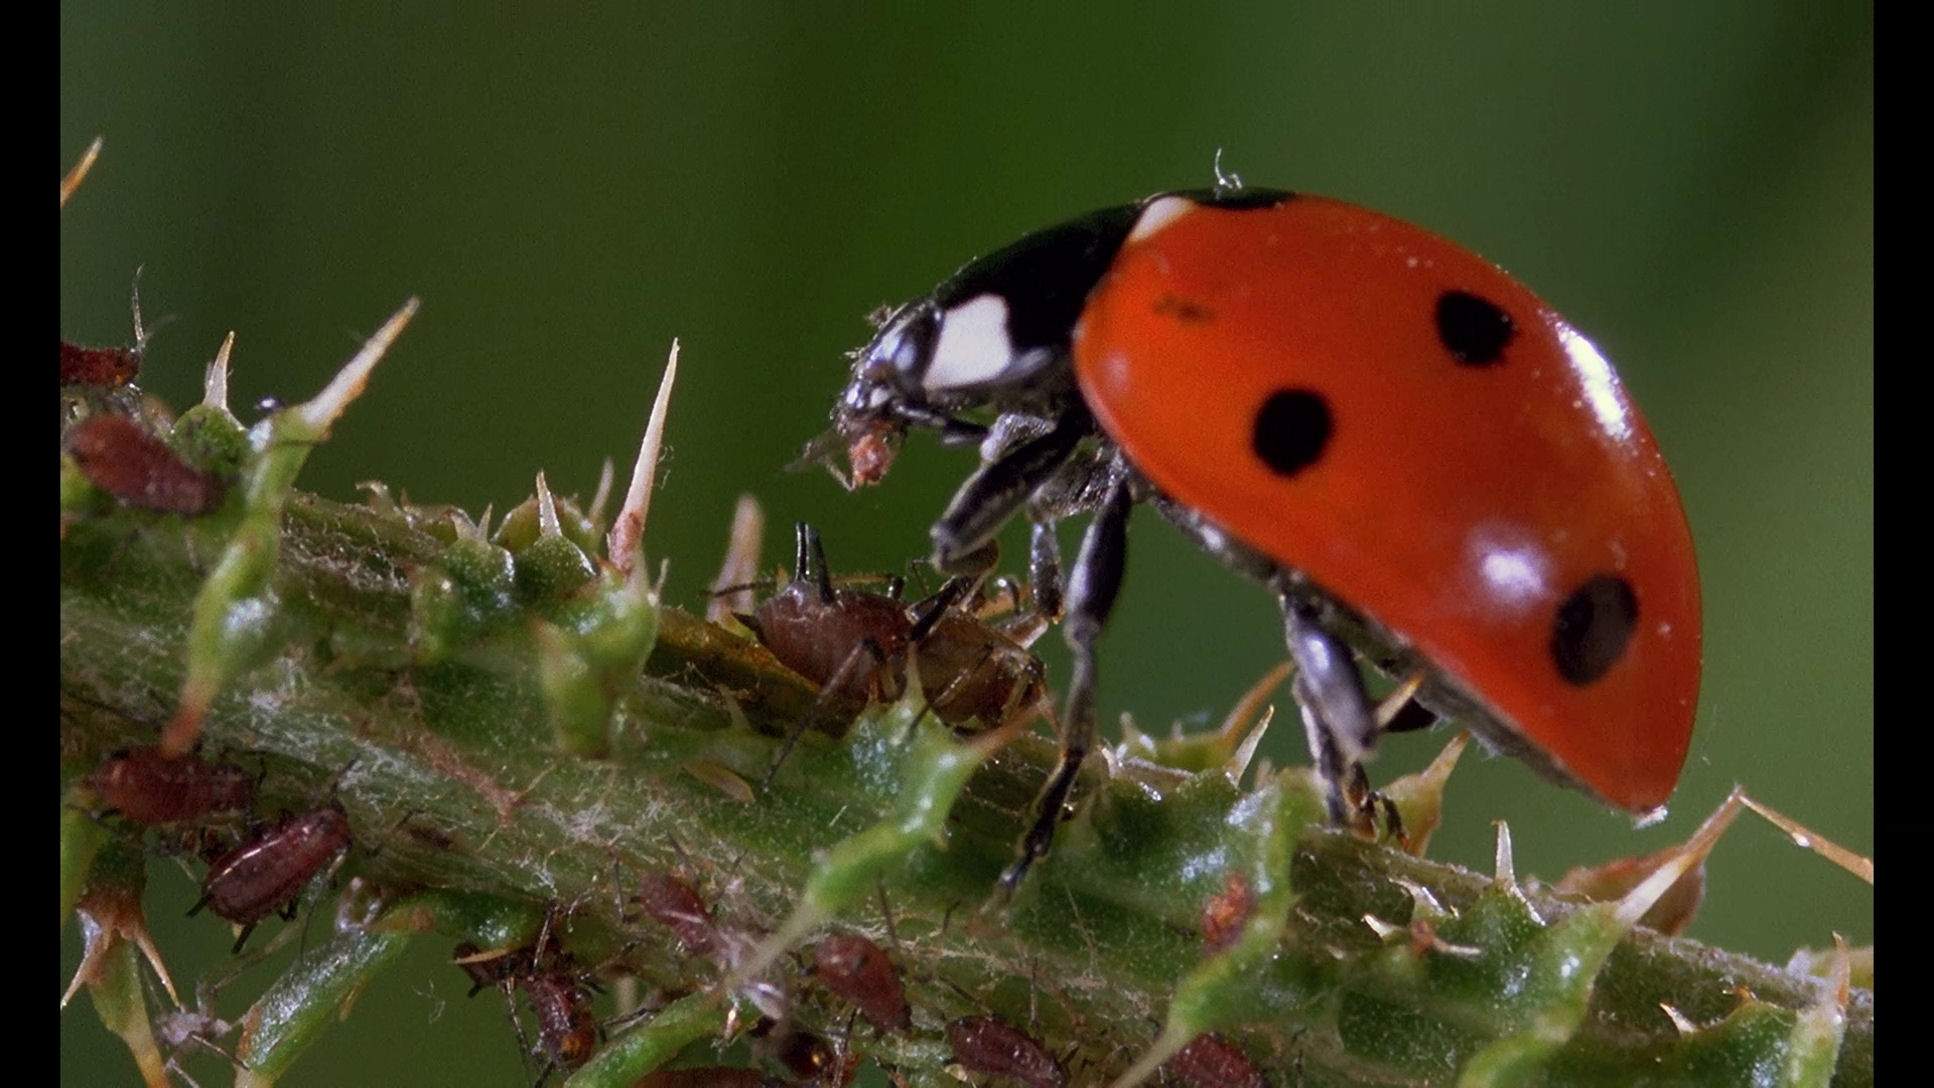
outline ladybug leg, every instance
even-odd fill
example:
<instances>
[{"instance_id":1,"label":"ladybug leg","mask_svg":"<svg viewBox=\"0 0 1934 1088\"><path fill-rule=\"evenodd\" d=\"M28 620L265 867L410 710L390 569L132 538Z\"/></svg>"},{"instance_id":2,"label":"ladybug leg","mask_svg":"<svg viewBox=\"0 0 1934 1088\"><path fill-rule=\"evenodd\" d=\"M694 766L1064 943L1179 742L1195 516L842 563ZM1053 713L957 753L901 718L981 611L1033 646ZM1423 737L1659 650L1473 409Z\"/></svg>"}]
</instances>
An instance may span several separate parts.
<instances>
[{"instance_id":1,"label":"ladybug leg","mask_svg":"<svg viewBox=\"0 0 1934 1088\"><path fill-rule=\"evenodd\" d=\"M1073 656L1073 670L1065 707L1060 760L1037 801L1034 821L1022 842L1020 855L1001 876L1000 884L1008 895L1016 889L1033 863L1047 854L1064 806L1095 733L1096 644L1116 600L1125 568L1128 517L1133 503L1128 480L1118 472L1087 531L1069 579L1067 617L1062 631Z\"/></svg>"},{"instance_id":2,"label":"ladybug leg","mask_svg":"<svg viewBox=\"0 0 1934 1088\"><path fill-rule=\"evenodd\" d=\"M1285 592L1282 596L1286 641L1298 671L1293 689L1301 709L1311 753L1323 782L1331 822L1353 825L1352 812L1358 808L1346 797L1352 771L1375 743L1378 734L1373 709L1349 648L1321 625L1312 607Z\"/></svg>"},{"instance_id":3,"label":"ladybug leg","mask_svg":"<svg viewBox=\"0 0 1934 1088\"><path fill-rule=\"evenodd\" d=\"M1065 417L1049 431L1023 442L981 466L960 488L931 530L933 544L932 563L941 571L952 574L968 573L998 531L1044 482L1048 481L1071 458L1079 441L1092 430L1085 418Z\"/></svg>"},{"instance_id":4,"label":"ladybug leg","mask_svg":"<svg viewBox=\"0 0 1934 1088\"><path fill-rule=\"evenodd\" d=\"M1030 532L1029 576L1034 599L1034 611L1051 623L1060 621L1064 608L1059 538L1053 520L1042 519L1033 521Z\"/></svg>"}]
</instances>

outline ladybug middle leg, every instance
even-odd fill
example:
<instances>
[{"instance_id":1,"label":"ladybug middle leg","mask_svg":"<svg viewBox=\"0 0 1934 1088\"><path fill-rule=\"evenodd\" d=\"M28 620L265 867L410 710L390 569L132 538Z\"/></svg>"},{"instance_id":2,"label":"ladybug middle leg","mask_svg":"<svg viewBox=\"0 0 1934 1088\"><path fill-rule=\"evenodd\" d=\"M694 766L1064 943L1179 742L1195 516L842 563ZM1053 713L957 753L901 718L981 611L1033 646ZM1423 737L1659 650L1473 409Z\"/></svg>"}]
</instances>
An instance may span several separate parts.
<instances>
[{"instance_id":1,"label":"ladybug middle leg","mask_svg":"<svg viewBox=\"0 0 1934 1088\"><path fill-rule=\"evenodd\" d=\"M1088 528L1069 578L1066 619L1062 631L1072 654L1073 668L1063 716L1060 760L1035 804L1034 821L1022 841L1019 857L1001 874L1000 885L1010 895L1021 883L1032 864L1047 854L1062 812L1096 730L1095 696L1096 680L1095 646L1118 596L1126 561L1127 525L1133 501L1127 473L1117 468L1104 500Z\"/></svg>"},{"instance_id":2,"label":"ladybug middle leg","mask_svg":"<svg viewBox=\"0 0 1934 1088\"><path fill-rule=\"evenodd\" d=\"M1376 743L1379 731L1374 710L1348 645L1323 627L1315 609L1286 589L1281 591L1286 641L1298 671L1293 690L1301 711L1311 755L1323 781L1326 804L1331 823L1354 827L1364 806L1350 800L1360 792L1352 789L1363 758Z\"/></svg>"}]
</instances>

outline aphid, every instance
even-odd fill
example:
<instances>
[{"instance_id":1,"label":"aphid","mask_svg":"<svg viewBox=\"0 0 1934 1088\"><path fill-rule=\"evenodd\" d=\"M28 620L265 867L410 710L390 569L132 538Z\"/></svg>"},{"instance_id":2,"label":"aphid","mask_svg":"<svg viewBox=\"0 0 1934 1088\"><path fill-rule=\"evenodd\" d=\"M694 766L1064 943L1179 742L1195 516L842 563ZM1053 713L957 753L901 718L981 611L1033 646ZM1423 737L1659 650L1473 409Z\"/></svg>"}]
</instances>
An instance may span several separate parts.
<instances>
[{"instance_id":1,"label":"aphid","mask_svg":"<svg viewBox=\"0 0 1934 1088\"><path fill-rule=\"evenodd\" d=\"M688 954L705 957L717 956L725 942L717 923L696 890L682 878L664 870L646 873L635 900L652 920L670 929Z\"/></svg>"},{"instance_id":2,"label":"aphid","mask_svg":"<svg viewBox=\"0 0 1934 1088\"><path fill-rule=\"evenodd\" d=\"M880 594L834 585L817 530L802 522L795 525L795 578L742 620L780 661L821 686L820 705L797 723L774 760L775 771L827 704L897 697L904 688L906 661L913 660L932 709L942 720L958 727L974 720L986 727L1007 722L1019 713L1045 708L1045 668L1025 645L959 607L965 594L949 588L909 607L894 594Z\"/></svg>"},{"instance_id":3,"label":"aphid","mask_svg":"<svg viewBox=\"0 0 1934 1088\"><path fill-rule=\"evenodd\" d=\"M125 386L138 376L143 355L138 348L116 347L94 347L75 344L62 340L60 344L59 375L60 384L111 387Z\"/></svg>"},{"instance_id":4,"label":"aphid","mask_svg":"<svg viewBox=\"0 0 1934 1088\"><path fill-rule=\"evenodd\" d=\"M233 948L238 953L259 920L286 907L285 917L293 917L294 901L305 886L352 844L348 815L338 803L333 803L292 818L213 862L204 880L202 897L188 913L192 916L206 906L219 917L243 927Z\"/></svg>"},{"instance_id":5,"label":"aphid","mask_svg":"<svg viewBox=\"0 0 1934 1088\"><path fill-rule=\"evenodd\" d=\"M144 746L113 753L88 775L86 783L107 809L135 822L150 825L193 820L218 813L248 809L254 799L256 779L239 766L210 763L192 754L170 759L158 747Z\"/></svg>"},{"instance_id":6,"label":"aphid","mask_svg":"<svg viewBox=\"0 0 1934 1088\"><path fill-rule=\"evenodd\" d=\"M946 1033L953 1052L954 1061L973 1073L1014 1078L1033 1088L1066 1088L1067 1074L1061 1063L1037 1041L997 1017L977 1014L952 1021L946 1025Z\"/></svg>"},{"instance_id":7,"label":"aphid","mask_svg":"<svg viewBox=\"0 0 1934 1088\"><path fill-rule=\"evenodd\" d=\"M600 1026L590 1007L589 998L582 980L573 973L555 967L550 970L519 975L515 983L529 998L538 1023L539 1043L551 1066L573 1070L589 1058L599 1042Z\"/></svg>"},{"instance_id":8,"label":"aphid","mask_svg":"<svg viewBox=\"0 0 1934 1088\"><path fill-rule=\"evenodd\" d=\"M203 514L219 506L227 488L220 478L191 466L163 442L126 417L103 413L81 421L67 433L66 450L89 483L128 505L142 509L187 515Z\"/></svg>"},{"instance_id":9,"label":"aphid","mask_svg":"<svg viewBox=\"0 0 1934 1088\"><path fill-rule=\"evenodd\" d=\"M1247 925L1255 908L1255 896L1247 880L1239 873L1232 871L1227 874L1223 891L1211 897L1204 908L1200 922L1205 948L1210 953L1220 952L1234 943Z\"/></svg>"},{"instance_id":10,"label":"aphid","mask_svg":"<svg viewBox=\"0 0 1934 1088\"><path fill-rule=\"evenodd\" d=\"M857 934L847 933L830 936L819 943L815 952L814 977L824 987L853 1005L880 1030L905 1032L911 1028L910 1008L897 970L885 951L869 939Z\"/></svg>"},{"instance_id":11,"label":"aphid","mask_svg":"<svg viewBox=\"0 0 1934 1088\"><path fill-rule=\"evenodd\" d=\"M996 533L1020 512L1033 524L1031 582L1045 602L1059 583L1057 521L1093 512L1069 581L1064 635L1074 655L1060 762L1043 792L1020 857L1002 878L1010 889L1048 848L1077 771L1095 740L1096 644L1119 593L1131 506L1146 500L1203 547L1278 596L1313 758L1327 784L1331 820L1363 829L1373 814L1349 803L1345 787L1381 735L1352 652L1427 674L1419 698L1555 780L1634 813L1660 807L1676 783L1689 743L1700 674L1701 606L1692 542L1672 476L1639 414L1602 354L1540 299L1482 258L1412 225L1338 201L1224 184L1212 191L1171 192L1085 215L970 263L930 293L898 309L857 356L828 434L807 447L812 458L844 445L856 485L879 481L908 429L936 430L943 445L978 443L982 461L931 527L932 563L965 592L997 562Z\"/></svg>"},{"instance_id":12,"label":"aphid","mask_svg":"<svg viewBox=\"0 0 1934 1088\"><path fill-rule=\"evenodd\" d=\"M1252 1061L1233 1043L1218 1034L1205 1033L1197 1036L1164 1064L1165 1070L1195 1088L1267 1088L1268 1082Z\"/></svg>"}]
</instances>

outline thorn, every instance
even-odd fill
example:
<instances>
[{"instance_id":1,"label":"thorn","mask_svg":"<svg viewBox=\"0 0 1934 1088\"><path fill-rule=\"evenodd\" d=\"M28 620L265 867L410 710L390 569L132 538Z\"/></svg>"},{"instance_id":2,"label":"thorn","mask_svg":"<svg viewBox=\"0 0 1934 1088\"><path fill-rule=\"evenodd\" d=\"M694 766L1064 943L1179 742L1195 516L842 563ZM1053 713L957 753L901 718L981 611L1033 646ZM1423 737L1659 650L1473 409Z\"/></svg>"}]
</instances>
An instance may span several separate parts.
<instances>
[{"instance_id":1,"label":"thorn","mask_svg":"<svg viewBox=\"0 0 1934 1088\"><path fill-rule=\"evenodd\" d=\"M1874 864L1871 859L1857 854L1821 837L1796 821L1746 795L1736 787L1735 792L1742 804L1787 834L1794 844L1814 852L1845 869L1872 885L1874 881Z\"/></svg>"},{"instance_id":2,"label":"thorn","mask_svg":"<svg viewBox=\"0 0 1934 1088\"><path fill-rule=\"evenodd\" d=\"M131 303L134 339L133 349L137 354L144 349L148 339L149 331L144 328L141 308L139 287L142 273L145 266L137 266L134 273L131 291Z\"/></svg>"},{"instance_id":3,"label":"thorn","mask_svg":"<svg viewBox=\"0 0 1934 1088\"><path fill-rule=\"evenodd\" d=\"M144 925L131 936L160 980L170 999L177 1008L183 1007L175 986L158 949Z\"/></svg>"},{"instance_id":4,"label":"thorn","mask_svg":"<svg viewBox=\"0 0 1934 1088\"><path fill-rule=\"evenodd\" d=\"M1270 706L1265 710L1261 719L1236 748L1224 765L1224 771L1234 783L1239 785L1273 719L1276 707Z\"/></svg>"},{"instance_id":5,"label":"thorn","mask_svg":"<svg viewBox=\"0 0 1934 1088\"><path fill-rule=\"evenodd\" d=\"M659 389L650 414L627 494L607 541L608 559L622 573L629 574L641 565L644 532L654 485L654 477L662 447L663 433L670 396L676 376L680 345L674 338Z\"/></svg>"},{"instance_id":6,"label":"thorn","mask_svg":"<svg viewBox=\"0 0 1934 1088\"><path fill-rule=\"evenodd\" d=\"M1671 1022L1680 1036L1684 1037L1696 1034L1699 1030L1697 1025L1671 1004L1660 1002L1659 1007L1665 1014Z\"/></svg>"},{"instance_id":7,"label":"thorn","mask_svg":"<svg viewBox=\"0 0 1934 1088\"><path fill-rule=\"evenodd\" d=\"M215 357L209 364L205 372L203 405L228 413L228 385L231 355L235 340L235 333L232 329L226 335Z\"/></svg>"},{"instance_id":8,"label":"thorn","mask_svg":"<svg viewBox=\"0 0 1934 1088\"><path fill-rule=\"evenodd\" d=\"M1615 913L1616 920L1622 927L1629 928L1637 923L1666 892L1688 872L1703 862L1726 829L1738 815L1744 794L1736 787L1732 793L1699 827L1675 857L1666 862L1619 900Z\"/></svg>"},{"instance_id":9,"label":"thorn","mask_svg":"<svg viewBox=\"0 0 1934 1088\"><path fill-rule=\"evenodd\" d=\"M757 499L749 493L738 496L728 534L728 545L720 570L711 587L713 595L707 606L707 620L719 624L735 612L751 612L755 604L749 588L727 593L728 588L753 582L757 577L764 526L763 510Z\"/></svg>"},{"instance_id":10,"label":"thorn","mask_svg":"<svg viewBox=\"0 0 1934 1088\"><path fill-rule=\"evenodd\" d=\"M539 535L543 537L556 537L562 535L554 497L547 483L545 473L540 470L536 477L536 495L538 502Z\"/></svg>"},{"instance_id":11,"label":"thorn","mask_svg":"<svg viewBox=\"0 0 1934 1088\"><path fill-rule=\"evenodd\" d=\"M591 504L587 512L587 518L595 526L602 526L604 507L609 498L614 480L614 462L607 456L603 461L598 481Z\"/></svg>"},{"instance_id":12,"label":"thorn","mask_svg":"<svg viewBox=\"0 0 1934 1088\"><path fill-rule=\"evenodd\" d=\"M1220 742L1230 751L1234 751L1254 720L1261 714L1268 699L1293 670L1293 662L1284 659L1256 681L1237 702L1217 731Z\"/></svg>"},{"instance_id":13,"label":"thorn","mask_svg":"<svg viewBox=\"0 0 1934 1088\"><path fill-rule=\"evenodd\" d=\"M1843 935L1837 932L1833 934L1835 948L1829 970L1828 979L1831 984L1834 1004L1839 1010L1844 1010L1850 1000L1851 976L1851 953L1847 942Z\"/></svg>"},{"instance_id":14,"label":"thorn","mask_svg":"<svg viewBox=\"0 0 1934 1088\"><path fill-rule=\"evenodd\" d=\"M366 342L363 348L344 366L324 389L312 399L292 409L300 421L319 435L324 434L365 388L370 374L417 312L421 301L412 296Z\"/></svg>"},{"instance_id":15,"label":"thorn","mask_svg":"<svg viewBox=\"0 0 1934 1088\"><path fill-rule=\"evenodd\" d=\"M71 196L78 188L92 169L104 145L104 136L97 135L84 151L81 157L60 182L60 206L63 208Z\"/></svg>"},{"instance_id":16,"label":"thorn","mask_svg":"<svg viewBox=\"0 0 1934 1088\"><path fill-rule=\"evenodd\" d=\"M1494 880L1498 886L1511 889L1516 888L1512 840L1508 824L1502 820L1498 820L1493 822L1496 829L1495 872Z\"/></svg>"},{"instance_id":17,"label":"thorn","mask_svg":"<svg viewBox=\"0 0 1934 1088\"><path fill-rule=\"evenodd\" d=\"M1381 701L1374 710L1375 725L1379 731L1385 729L1410 702L1421 688L1426 678L1426 673L1421 669L1412 673Z\"/></svg>"},{"instance_id":18,"label":"thorn","mask_svg":"<svg viewBox=\"0 0 1934 1088\"><path fill-rule=\"evenodd\" d=\"M1362 922L1375 933L1380 940L1386 941L1396 934L1407 932L1407 927L1384 921L1371 914L1366 913L1361 917Z\"/></svg>"}]
</instances>

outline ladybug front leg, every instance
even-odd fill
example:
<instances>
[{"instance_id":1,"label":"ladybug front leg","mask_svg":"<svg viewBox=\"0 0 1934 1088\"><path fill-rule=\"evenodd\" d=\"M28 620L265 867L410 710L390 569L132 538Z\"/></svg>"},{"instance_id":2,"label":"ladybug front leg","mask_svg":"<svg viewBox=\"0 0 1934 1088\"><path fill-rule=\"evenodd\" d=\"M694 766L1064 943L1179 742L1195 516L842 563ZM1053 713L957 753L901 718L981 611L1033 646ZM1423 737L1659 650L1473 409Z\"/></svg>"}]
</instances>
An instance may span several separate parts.
<instances>
[{"instance_id":1,"label":"ladybug front leg","mask_svg":"<svg viewBox=\"0 0 1934 1088\"><path fill-rule=\"evenodd\" d=\"M1128 520L1133 501L1127 476L1117 470L1100 507L1086 532L1067 586L1067 617L1062 630L1072 654L1073 668L1064 713L1061 757L1035 805L1034 821L1021 844L1020 855L1001 876L1001 886L1009 895L1022 882L1030 866L1048 853L1062 811L1096 732L1095 696L1096 682L1095 646L1117 598L1125 566Z\"/></svg>"},{"instance_id":2,"label":"ladybug front leg","mask_svg":"<svg viewBox=\"0 0 1934 1088\"><path fill-rule=\"evenodd\" d=\"M1298 671L1293 689L1301 710L1311 754L1323 783L1331 822L1346 825L1357 807L1346 800L1346 791L1361 760L1376 743L1378 731L1372 706L1349 647L1323 627L1313 608L1285 591L1281 596L1287 645Z\"/></svg>"},{"instance_id":3,"label":"ladybug front leg","mask_svg":"<svg viewBox=\"0 0 1934 1088\"><path fill-rule=\"evenodd\" d=\"M932 564L951 579L920 608L914 622L913 641L924 639L946 610L965 599L992 570L997 559L996 534L1044 483L1052 479L1068 461L1082 438L1092 431L1086 416L1069 413L1048 430L999 453L965 481L929 532L933 541Z\"/></svg>"}]
</instances>

